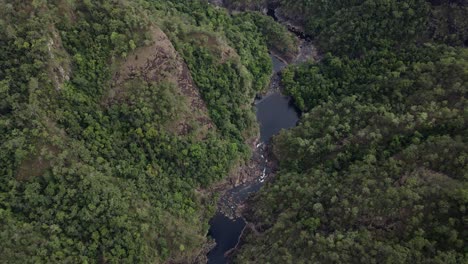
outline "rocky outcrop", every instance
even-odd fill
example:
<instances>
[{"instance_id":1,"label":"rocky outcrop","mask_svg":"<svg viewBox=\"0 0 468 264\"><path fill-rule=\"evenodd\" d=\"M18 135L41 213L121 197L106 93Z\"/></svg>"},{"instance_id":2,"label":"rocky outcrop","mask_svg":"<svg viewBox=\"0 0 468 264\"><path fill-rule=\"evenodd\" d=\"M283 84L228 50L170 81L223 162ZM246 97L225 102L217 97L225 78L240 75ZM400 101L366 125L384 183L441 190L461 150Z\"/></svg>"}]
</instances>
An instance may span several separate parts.
<instances>
[{"instance_id":1,"label":"rocky outcrop","mask_svg":"<svg viewBox=\"0 0 468 264\"><path fill-rule=\"evenodd\" d=\"M186 106L186 110L179 114L179 118L167 125L167 129L179 135L183 135L187 134L197 127L198 136L201 140L208 130L215 128L208 114L208 110L193 80L190 72L184 61L178 53L165 33L158 26L153 26L150 32L153 40L151 44L137 49L127 56L125 60L121 62L118 70L114 72L112 83L107 95L103 98L102 103L104 106L108 106L121 100L125 100L126 94L125 83L137 78L146 82L156 84L164 82L169 82L173 84L178 88L176 92L185 102Z\"/></svg>"}]
</instances>

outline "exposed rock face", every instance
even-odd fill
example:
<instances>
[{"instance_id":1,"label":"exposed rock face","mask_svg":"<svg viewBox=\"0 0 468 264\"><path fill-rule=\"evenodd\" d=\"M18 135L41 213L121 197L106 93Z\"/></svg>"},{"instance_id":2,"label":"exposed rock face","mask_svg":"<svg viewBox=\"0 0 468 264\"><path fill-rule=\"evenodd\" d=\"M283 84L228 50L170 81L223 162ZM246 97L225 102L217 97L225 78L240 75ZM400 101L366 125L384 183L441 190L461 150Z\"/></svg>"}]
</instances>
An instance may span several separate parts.
<instances>
[{"instance_id":1,"label":"exposed rock face","mask_svg":"<svg viewBox=\"0 0 468 264\"><path fill-rule=\"evenodd\" d=\"M111 88L107 96L103 100L103 105L109 105L125 99L126 90L124 84L129 81L138 78L143 80L148 83L152 83L156 84L164 82L169 82L173 84L177 87L176 93L184 99L188 109L182 113L178 119L168 126L169 129L179 135L184 135L191 132L195 123L198 128L199 134L199 139L203 138L207 131L215 127L208 115L208 110L194 82L187 66L166 35L160 28L153 26L151 32L153 41L151 45L146 46L136 49L133 53L129 54L126 60L122 62L118 71L115 72L112 81Z\"/></svg>"},{"instance_id":2,"label":"exposed rock face","mask_svg":"<svg viewBox=\"0 0 468 264\"><path fill-rule=\"evenodd\" d=\"M62 40L58 32L55 28L52 28L49 40L47 44L48 52L50 57L49 68L51 78L53 82L54 86L57 91L61 89L64 83L70 79L71 66L70 59L68 54L65 50L62 44Z\"/></svg>"}]
</instances>

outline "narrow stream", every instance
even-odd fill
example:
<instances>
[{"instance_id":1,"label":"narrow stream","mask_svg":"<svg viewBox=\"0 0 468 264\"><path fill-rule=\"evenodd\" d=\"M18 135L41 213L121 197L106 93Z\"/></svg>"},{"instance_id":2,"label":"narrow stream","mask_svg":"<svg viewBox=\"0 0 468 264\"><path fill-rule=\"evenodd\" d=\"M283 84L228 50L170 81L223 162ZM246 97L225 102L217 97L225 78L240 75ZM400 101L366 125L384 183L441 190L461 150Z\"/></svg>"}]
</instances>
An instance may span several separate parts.
<instances>
[{"instance_id":1,"label":"narrow stream","mask_svg":"<svg viewBox=\"0 0 468 264\"><path fill-rule=\"evenodd\" d=\"M290 98L281 94L279 87L279 73L286 65L282 61L271 55L274 73L271 80L269 92L263 97L255 100L255 104L257 120L260 126L260 140L256 151L261 153L262 149L268 141L282 129L286 129L296 126L300 115L292 103ZM210 229L208 235L215 239L216 243L215 247L208 255L208 264L221 264L226 263L225 253L236 246L242 231L246 224L242 218L231 219L227 217L219 211L210 222ZM250 194L257 192L263 184L265 179L270 172L271 168L269 168L266 154L257 154L261 156L260 165L263 172L259 178L253 183L239 186L228 191L225 199L221 201L234 210L235 206L240 204L248 198Z\"/></svg>"}]
</instances>

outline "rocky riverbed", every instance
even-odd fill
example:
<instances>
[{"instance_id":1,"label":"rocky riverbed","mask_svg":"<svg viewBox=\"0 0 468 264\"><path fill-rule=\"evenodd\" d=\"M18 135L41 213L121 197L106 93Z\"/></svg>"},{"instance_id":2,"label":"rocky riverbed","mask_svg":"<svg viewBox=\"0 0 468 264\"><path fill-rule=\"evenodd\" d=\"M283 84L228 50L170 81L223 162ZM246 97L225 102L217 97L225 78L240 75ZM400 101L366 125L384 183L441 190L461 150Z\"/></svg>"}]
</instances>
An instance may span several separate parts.
<instances>
[{"instance_id":1,"label":"rocky riverbed","mask_svg":"<svg viewBox=\"0 0 468 264\"><path fill-rule=\"evenodd\" d=\"M299 112L292 103L290 98L282 94L280 83L282 70L287 66L286 62L273 53L271 56L274 68L268 91L264 94L258 95L254 102L257 114L257 118L260 128L259 138L248 140L253 153L252 158L244 164L240 164L236 170L232 171L227 180L214 189L220 193L217 214L210 222L209 236L216 240L216 246L208 253L208 263L219 264L228 262L227 255L233 253L242 243L243 234L256 231L243 219L242 213L249 197L260 190L266 180L273 179L278 163L271 153L270 139L282 129L287 129L296 126L299 119ZM300 63L320 59L317 51L310 38L299 32L292 31L300 40L300 50L293 63ZM222 7L223 1L217 0L210 1ZM265 10L265 15L272 15L271 11ZM279 21L275 14L274 19ZM286 25L292 30L291 25Z\"/></svg>"}]
</instances>

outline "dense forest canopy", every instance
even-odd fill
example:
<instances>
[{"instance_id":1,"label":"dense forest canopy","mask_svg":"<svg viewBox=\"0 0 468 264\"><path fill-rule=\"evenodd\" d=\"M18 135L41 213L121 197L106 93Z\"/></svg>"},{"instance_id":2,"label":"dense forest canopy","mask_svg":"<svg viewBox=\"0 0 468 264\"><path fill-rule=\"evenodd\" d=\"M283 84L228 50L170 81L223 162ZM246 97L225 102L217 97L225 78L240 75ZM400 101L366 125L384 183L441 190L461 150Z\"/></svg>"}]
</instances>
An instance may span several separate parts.
<instances>
[{"instance_id":1,"label":"dense forest canopy","mask_svg":"<svg viewBox=\"0 0 468 264\"><path fill-rule=\"evenodd\" d=\"M269 51L291 62L298 52L298 41L280 24L256 11L230 12L201 0L103 0L99 1L79 0L35 1L0 0L0 263L191 263L204 261L208 221L215 212L217 196L209 189L252 155L247 142L258 134L252 102L254 95L267 89L272 69ZM279 16L301 26L314 40L323 55L319 61L290 66L282 74L282 85L303 113L299 127L281 133L273 141L273 152L280 162L280 173L251 202L246 218L256 225L233 260L239 263L463 263L468 259L467 230L468 182L467 108L468 70L468 7L465 1L387 0L320 1L314 0L224 0L227 6L241 10L261 10L267 7L276 8Z\"/></svg>"},{"instance_id":2,"label":"dense forest canopy","mask_svg":"<svg viewBox=\"0 0 468 264\"><path fill-rule=\"evenodd\" d=\"M315 36L315 41L324 55L321 61L289 67L283 74L282 82L287 93L291 95L304 114L298 127L282 133L274 139L274 151L280 162L280 173L253 201L247 217L255 223L258 234L252 231L236 260L239 263L465 263L468 258L467 229L468 183L467 106L468 76L467 21L467 7L464 2L448 1L373 1L279 1L280 13L286 16L298 11L297 23L302 23L307 31Z\"/></svg>"},{"instance_id":3,"label":"dense forest canopy","mask_svg":"<svg viewBox=\"0 0 468 264\"><path fill-rule=\"evenodd\" d=\"M0 263L150 263L195 261L205 243L209 219L214 213L216 196L205 188L227 175L231 168L250 156L250 150L244 142L256 134L255 116L250 103L255 94L267 86L272 66L267 51L268 39L256 13L233 16L202 1L80 1L35 1L1 0L0 8Z\"/></svg>"}]
</instances>

